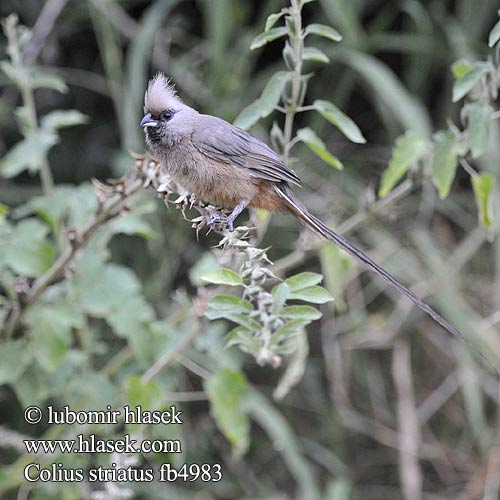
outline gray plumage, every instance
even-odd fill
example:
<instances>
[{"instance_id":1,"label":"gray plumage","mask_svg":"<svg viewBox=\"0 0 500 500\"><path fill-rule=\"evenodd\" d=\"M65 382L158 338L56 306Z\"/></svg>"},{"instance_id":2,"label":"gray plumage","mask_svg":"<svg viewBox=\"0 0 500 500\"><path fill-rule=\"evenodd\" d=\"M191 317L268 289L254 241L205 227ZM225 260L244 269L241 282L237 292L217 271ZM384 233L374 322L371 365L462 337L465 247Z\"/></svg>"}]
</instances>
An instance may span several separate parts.
<instances>
[{"instance_id":1,"label":"gray plumage","mask_svg":"<svg viewBox=\"0 0 500 500\"><path fill-rule=\"evenodd\" d=\"M300 180L293 170L289 169L275 152L263 142L237 127L217 117L202 114L182 103L164 75L159 73L151 81L145 96L144 112L151 117L151 127L144 123L147 144L169 174L187 190L208 201L223 206L234 206L242 201L249 203L257 194L259 181L266 181L279 184L284 182L300 185ZM172 116L167 120L161 120L161 114L167 110L172 111ZM225 192L220 192L219 186L226 186Z\"/></svg>"}]
</instances>

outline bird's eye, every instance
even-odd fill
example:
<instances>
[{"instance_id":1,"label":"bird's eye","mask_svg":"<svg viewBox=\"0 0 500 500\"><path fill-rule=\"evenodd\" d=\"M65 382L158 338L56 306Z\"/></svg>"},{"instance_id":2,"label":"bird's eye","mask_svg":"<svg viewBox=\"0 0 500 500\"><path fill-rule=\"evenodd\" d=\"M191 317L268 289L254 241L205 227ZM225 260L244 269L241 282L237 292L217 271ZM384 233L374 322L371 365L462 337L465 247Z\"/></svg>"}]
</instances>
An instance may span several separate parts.
<instances>
[{"instance_id":1,"label":"bird's eye","mask_svg":"<svg viewBox=\"0 0 500 500\"><path fill-rule=\"evenodd\" d=\"M169 121L172 117L174 113L173 110L168 109L168 110L163 111L160 115L160 119L164 121Z\"/></svg>"}]
</instances>

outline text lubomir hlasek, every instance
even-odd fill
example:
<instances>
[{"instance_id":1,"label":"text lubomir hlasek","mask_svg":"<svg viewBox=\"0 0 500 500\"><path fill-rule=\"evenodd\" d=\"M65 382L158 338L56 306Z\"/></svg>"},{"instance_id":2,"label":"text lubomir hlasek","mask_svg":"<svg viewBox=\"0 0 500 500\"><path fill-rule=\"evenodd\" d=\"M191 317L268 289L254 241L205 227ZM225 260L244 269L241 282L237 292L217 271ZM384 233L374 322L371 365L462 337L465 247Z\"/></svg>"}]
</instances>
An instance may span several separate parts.
<instances>
[{"instance_id":1,"label":"text lubomir hlasek","mask_svg":"<svg viewBox=\"0 0 500 500\"><path fill-rule=\"evenodd\" d=\"M105 410L73 411L68 406L64 406L61 410L54 409L52 406L48 406L47 420L48 424L118 424L122 419L124 424L159 424L170 425L183 423L180 417L183 412L176 409L175 405L170 406L168 410L143 410L142 406L131 407L127 404L121 410L114 410L108 405Z\"/></svg>"}]
</instances>

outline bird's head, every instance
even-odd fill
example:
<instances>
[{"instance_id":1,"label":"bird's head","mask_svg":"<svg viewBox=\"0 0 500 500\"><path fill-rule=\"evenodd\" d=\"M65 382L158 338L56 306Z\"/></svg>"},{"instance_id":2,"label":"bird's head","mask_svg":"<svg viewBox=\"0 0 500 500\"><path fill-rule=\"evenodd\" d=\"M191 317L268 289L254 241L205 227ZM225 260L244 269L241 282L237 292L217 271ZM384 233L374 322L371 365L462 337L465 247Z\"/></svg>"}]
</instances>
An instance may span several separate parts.
<instances>
[{"instance_id":1,"label":"bird's head","mask_svg":"<svg viewBox=\"0 0 500 500\"><path fill-rule=\"evenodd\" d=\"M189 116L195 111L183 104L181 100L177 95L174 87L163 73L157 73L149 82L145 95L144 104L144 116L140 123L144 130L148 142L153 143L163 142L164 138L171 137L177 133L181 134L189 123Z\"/></svg>"}]
</instances>

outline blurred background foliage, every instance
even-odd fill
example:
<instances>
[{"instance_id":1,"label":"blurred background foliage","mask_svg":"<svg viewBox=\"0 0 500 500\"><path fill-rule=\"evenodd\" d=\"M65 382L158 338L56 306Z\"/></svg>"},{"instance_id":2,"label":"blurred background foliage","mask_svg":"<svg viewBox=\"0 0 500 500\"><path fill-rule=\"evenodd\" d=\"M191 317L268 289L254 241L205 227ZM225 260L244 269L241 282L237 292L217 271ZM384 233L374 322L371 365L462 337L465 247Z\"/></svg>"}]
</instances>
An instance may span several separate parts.
<instances>
[{"instance_id":1,"label":"blurred background foliage","mask_svg":"<svg viewBox=\"0 0 500 500\"><path fill-rule=\"evenodd\" d=\"M280 367L262 366L236 347L222 348L231 324L202 316L213 291L199 277L219 267L231 267L226 254L212 250L218 236L197 236L177 210L168 210L148 191L120 201L107 213L111 200L104 196L101 209L89 179L117 178L132 171L130 153L145 150L139 123L146 81L159 69L172 77L183 100L201 111L233 121L260 96L271 76L284 69L281 39L250 51L251 42L263 29L269 16L287 5L279 0L29 1L2 0L0 18L16 13L21 24L33 30L17 32L18 60L5 35L0 41L2 68L0 75L0 320L3 325L0 352L1 442L0 496L7 498L181 498L442 499L497 499L500 486L499 386L496 377L428 318L333 247L322 245L289 217L252 215L259 228L257 242L275 263L272 272L285 278L299 272L320 273L335 302L321 305L322 318L308 326ZM367 143L354 144L318 114L298 113L295 128L311 127L345 168L338 172L301 144L290 161L306 186L297 194L311 210L360 243L380 263L430 301L498 365L500 353L500 254L493 196L499 175L500 139L498 124L498 1L320 0L304 3L303 24L322 23L333 27L344 36L341 44L315 37L314 44L329 61L304 60L304 73L313 72L305 104L325 98L354 119ZM29 457L22 442L24 435L70 439L80 432L111 438L130 432L137 438L181 438L183 454L137 456L135 464L222 463L224 479L218 483L97 485L71 483L25 483L22 469L31 461L77 467L112 463L121 457L57 456ZM144 426L128 429L118 426L27 426L22 417L24 406L50 404L75 410L136 405L158 410L174 403L185 413L183 427ZM279 112L255 122L252 132L268 142L274 121L283 126ZM36 288L70 248L78 249L49 287ZM84 242L70 239L102 213L109 215ZM17 324L12 323L13 314L40 288Z\"/></svg>"}]
</instances>

